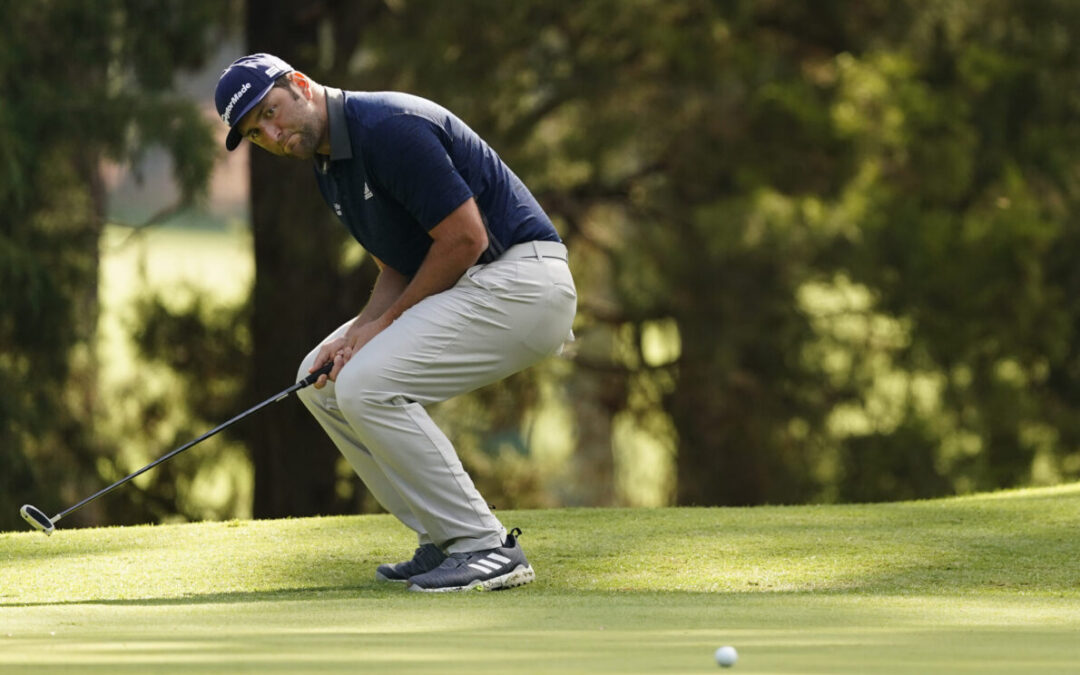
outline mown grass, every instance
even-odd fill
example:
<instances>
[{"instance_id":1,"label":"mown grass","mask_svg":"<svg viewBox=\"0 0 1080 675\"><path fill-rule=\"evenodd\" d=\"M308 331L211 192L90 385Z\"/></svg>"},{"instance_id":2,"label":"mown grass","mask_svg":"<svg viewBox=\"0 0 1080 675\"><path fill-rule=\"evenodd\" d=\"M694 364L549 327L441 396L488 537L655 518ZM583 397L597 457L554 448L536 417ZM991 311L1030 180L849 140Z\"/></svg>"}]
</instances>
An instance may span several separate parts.
<instances>
[{"instance_id":1,"label":"mown grass","mask_svg":"<svg viewBox=\"0 0 1080 675\"><path fill-rule=\"evenodd\" d=\"M740 650L739 673L973 672L1077 672L1080 650L1080 484L1063 487L902 504L734 509L579 509L502 512L503 523L524 529L522 541L539 576L536 584L504 593L428 596L378 584L371 578L376 564L411 553L411 537L387 515L58 531L51 539L33 532L0 534L0 672L263 672L706 672L716 668L710 655L718 645L733 644Z\"/></svg>"}]
</instances>

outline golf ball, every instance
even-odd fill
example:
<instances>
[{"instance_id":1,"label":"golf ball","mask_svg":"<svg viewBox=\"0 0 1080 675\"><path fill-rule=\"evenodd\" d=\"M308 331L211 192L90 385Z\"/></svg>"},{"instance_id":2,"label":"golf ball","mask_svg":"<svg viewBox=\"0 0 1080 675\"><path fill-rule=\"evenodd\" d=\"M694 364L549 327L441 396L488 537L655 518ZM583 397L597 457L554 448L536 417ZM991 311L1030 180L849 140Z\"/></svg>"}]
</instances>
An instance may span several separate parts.
<instances>
[{"instance_id":1,"label":"golf ball","mask_svg":"<svg viewBox=\"0 0 1080 675\"><path fill-rule=\"evenodd\" d=\"M738 657L736 649L730 646L722 646L715 651L715 659L718 665L722 667L730 667L734 665Z\"/></svg>"}]
</instances>

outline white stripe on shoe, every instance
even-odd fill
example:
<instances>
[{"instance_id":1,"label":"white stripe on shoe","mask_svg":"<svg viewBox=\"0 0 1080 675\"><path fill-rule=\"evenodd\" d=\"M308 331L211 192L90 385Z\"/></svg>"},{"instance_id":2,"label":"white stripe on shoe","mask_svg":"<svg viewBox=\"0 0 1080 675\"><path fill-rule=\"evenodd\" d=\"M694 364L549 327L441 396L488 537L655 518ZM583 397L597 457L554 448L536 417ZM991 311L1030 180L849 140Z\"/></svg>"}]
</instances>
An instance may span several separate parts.
<instances>
[{"instance_id":1,"label":"white stripe on shoe","mask_svg":"<svg viewBox=\"0 0 1080 675\"><path fill-rule=\"evenodd\" d=\"M485 558L497 561L505 565L511 562L511 559L502 555L492 552Z\"/></svg>"}]
</instances>

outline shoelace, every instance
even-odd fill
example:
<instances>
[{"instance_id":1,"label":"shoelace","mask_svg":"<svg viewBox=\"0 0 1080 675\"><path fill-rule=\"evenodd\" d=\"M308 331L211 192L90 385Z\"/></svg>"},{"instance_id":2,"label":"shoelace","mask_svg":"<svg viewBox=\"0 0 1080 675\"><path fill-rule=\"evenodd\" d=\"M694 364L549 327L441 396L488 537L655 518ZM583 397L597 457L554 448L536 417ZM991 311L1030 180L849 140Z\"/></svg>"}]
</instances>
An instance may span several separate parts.
<instances>
[{"instance_id":1,"label":"shoelace","mask_svg":"<svg viewBox=\"0 0 1080 675\"><path fill-rule=\"evenodd\" d=\"M484 552L460 552L456 553L451 553L447 559L453 561L453 567L460 567L468 563L470 557Z\"/></svg>"}]
</instances>

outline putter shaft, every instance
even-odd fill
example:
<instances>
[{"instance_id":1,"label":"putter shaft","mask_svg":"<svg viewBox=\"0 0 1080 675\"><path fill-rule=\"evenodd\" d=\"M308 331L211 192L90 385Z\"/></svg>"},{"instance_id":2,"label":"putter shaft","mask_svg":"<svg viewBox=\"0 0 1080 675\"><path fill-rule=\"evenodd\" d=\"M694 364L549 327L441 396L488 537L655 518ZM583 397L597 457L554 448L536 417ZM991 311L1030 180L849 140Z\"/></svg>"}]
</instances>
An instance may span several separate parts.
<instances>
[{"instance_id":1,"label":"putter shaft","mask_svg":"<svg viewBox=\"0 0 1080 675\"><path fill-rule=\"evenodd\" d=\"M53 526L64 517L74 512L98 498L105 495L149 470L214 435L238 421L271 404L283 400L296 391L315 383L321 375L329 375L334 365L332 361L283 391L265 400L212 429L195 439L181 446L152 462L55 515L49 520ZM26 519L28 505L23 507L22 516ZM41 530L51 534L51 529L46 529L43 522ZM34 507L29 507L44 517L44 513ZM30 516L39 522L38 517Z\"/></svg>"}]
</instances>

